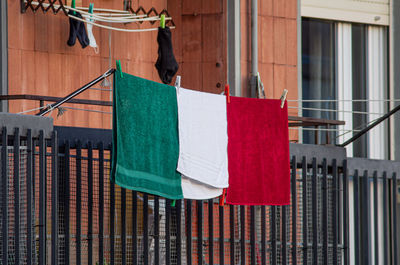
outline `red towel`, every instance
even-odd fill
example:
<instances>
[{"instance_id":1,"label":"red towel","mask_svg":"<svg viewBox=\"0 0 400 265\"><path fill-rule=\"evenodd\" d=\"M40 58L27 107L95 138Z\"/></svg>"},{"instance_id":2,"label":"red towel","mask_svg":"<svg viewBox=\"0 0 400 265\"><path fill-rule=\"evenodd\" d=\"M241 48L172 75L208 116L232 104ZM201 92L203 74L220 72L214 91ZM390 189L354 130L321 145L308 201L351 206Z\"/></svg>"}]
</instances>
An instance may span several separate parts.
<instances>
[{"instance_id":1,"label":"red towel","mask_svg":"<svg viewBox=\"0 0 400 265\"><path fill-rule=\"evenodd\" d=\"M276 100L247 98L231 97L227 107L228 135L228 156L229 186L227 190L226 202L230 204L249 205L285 205L290 204L290 170L288 124L288 120L287 103L284 108L280 108L280 100Z\"/></svg>"}]
</instances>

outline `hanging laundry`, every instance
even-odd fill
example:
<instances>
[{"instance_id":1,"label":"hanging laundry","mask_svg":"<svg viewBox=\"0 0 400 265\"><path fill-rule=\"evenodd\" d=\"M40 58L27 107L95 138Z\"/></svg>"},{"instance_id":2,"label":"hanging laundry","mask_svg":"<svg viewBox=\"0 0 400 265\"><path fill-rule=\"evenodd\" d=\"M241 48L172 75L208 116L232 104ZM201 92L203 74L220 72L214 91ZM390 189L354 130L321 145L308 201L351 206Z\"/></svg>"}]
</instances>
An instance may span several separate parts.
<instances>
[{"instance_id":1,"label":"hanging laundry","mask_svg":"<svg viewBox=\"0 0 400 265\"><path fill-rule=\"evenodd\" d=\"M227 146L228 142L227 127L226 101L225 96L215 94L207 93L181 88L177 88L179 131L179 157L177 170L189 179L193 180L196 182L182 181L182 187L185 198L196 199L207 199L216 197L222 194L222 188L228 187L228 165Z\"/></svg>"},{"instance_id":2,"label":"hanging laundry","mask_svg":"<svg viewBox=\"0 0 400 265\"><path fill-rule=\"evenodd\" d=\"M98 53L98 48L93 32L93 25L88 23L86 24L87 28L87 32L89 41L89 46L95 49L95 53ZM94 20L89 18L86 18L86 21L94 22Z\"/></svg>"},{"instance_id":3,"label":"hanging laundry","mask_svg":"<svg viewBox=\"0 0 400 265\"><path fill-rule=\"evenodd\" d=\"M219 197L222 193L224 189L218 188L216 188L205 184L186 177L182 174L182 187L183 197L186 199L202 200L207 199Z\"/></svg>"},{"instance_id":4,"label":"hanging laundry","mask_svg":"<svg viewBox=\"0 0 400 265\"><path fill-rule=\"evenodd\" d=\"M69 38L67 42L68 46L74 46L77 38L83 48L87 47L89 44L89 40L84 23L81 21L76 20L70 17L69 19L70 29ZM68 14L72 16L74 16L81 19L83 19L80 13L76 12L75 11L75 15L72 13L74 12L70 10Z\"/></svg>"},{"instance_id":5,"label":"hanging laundry","mask_svg":"<svg viewBox=\"0 0 400 265\"><path fill-rule=\"evenodd\" d=\"M229 204L252 205L285 205L290 203L290 175L288 121L287 104L282 110L280 106L280 100L276 100L230 97L230 103L227 104L228 132L229 186L227 190L227 196L226 200Z\"/></svg>"},{"instance_id":6,"label":"hanging laundry","mask_svg":"<svg viewBox=\"0 0 400 265\"><path fill-rule=\"evenodd\" d=\"M175 75L179 67L177 62L174 56L173 51L171 37L171 30L167 27L163 28L159 27L158 32L157 41L159 45L158 52L158 57L155 66L158 71L159 76L163 83L170 84L174 75Z\"/></svg>"},{"instance_id":7,"label":"hanging laundry","mask_svg":"<svg viewBox=\"0 0 400 265\"><path fill-rule=\"evenodd\" d=\"M147 80L124 73L118 71L114 75L113 104L113 145L111 179L117 184L125 188L157 195L171 199L182 199L181 176L176 170L179 154L177 101L175 88L170 86Z\"/></svg>"}]
</instances>

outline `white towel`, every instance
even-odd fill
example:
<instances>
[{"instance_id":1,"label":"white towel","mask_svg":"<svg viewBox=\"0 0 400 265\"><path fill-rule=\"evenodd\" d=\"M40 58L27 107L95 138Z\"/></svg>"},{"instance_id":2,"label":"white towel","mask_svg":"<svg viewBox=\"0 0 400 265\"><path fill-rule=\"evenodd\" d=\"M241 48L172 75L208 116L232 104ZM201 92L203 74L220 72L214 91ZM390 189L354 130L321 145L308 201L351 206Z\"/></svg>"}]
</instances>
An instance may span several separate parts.
<instances>
[{"instance_id":1,"label":"white towel","mask_svg":"<svg viewBox=\"0 0 400 265\"><path fill-rule=\"evenodd\" d=\"M186 199L190 199L201 200L213 198L218 197L222 195L223 189L221 188L216 188L194 180L186 177L182 174L182 181L181 181L183 196Z\"/></svg>"},{"instance_id":2,"label":"white towel","mask_svg":"<svg viewBox=\"0 0 400 265\"><path fill-rule=\"evenodd\" d=\"M228 187L228 169L227 146L228 141L227 130L226 100L225 96L195 91L182 88L177 89L178 109L179 131L179 147L180 151L177 170L186 177L198 182L203 183L212 187L201 187L201 191L204 195L202 199L212 198L218 196L222 193L222 188ZM188 181L182 181L182 187L185 198L185 192L188 197L190 192L195 194L194 190L198 184L194 185ZM218 188L217 193L215 188Z\"/></svg>"}]
</instances>

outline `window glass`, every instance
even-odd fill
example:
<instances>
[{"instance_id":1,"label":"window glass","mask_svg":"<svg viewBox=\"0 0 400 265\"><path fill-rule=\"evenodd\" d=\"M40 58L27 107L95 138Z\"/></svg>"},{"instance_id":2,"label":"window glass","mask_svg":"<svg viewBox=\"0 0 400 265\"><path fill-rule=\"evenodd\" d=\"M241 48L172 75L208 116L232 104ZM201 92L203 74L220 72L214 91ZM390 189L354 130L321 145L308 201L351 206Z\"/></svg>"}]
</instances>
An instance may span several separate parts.
<instances>
[{"instance_id":1,"label":"window glass","mask_svg":"<svg viewBox=\"0 0 400 265\"><path fill-rule=\"evenodd\" d=\"M353 126L354 130L359 130L366 126L367 120L367 115L360 113L363 112L367 112L367 105L365 101L367 99L366 82L366 60L367 56L366 49L366 26L361 24L353 24L351 32L352 36L352 81L353 105L352 103L353 111ZM353 144L353 155L356 157L367 157L367 136L365 135L357 139Z\"/></svg>"},{"instance_id":2,"label":"window glass","mask_svg":"<svg viewBox=\"0 0 400 265\"><path fill-rule=\"evenodd\" d=\"M321 109L336 109L336 105L334 101L322 101L325 100L336 100L335 75L335 27L334 22L311 19L303 18L302 23L302 83L303 117L312 117L324 119L336 119L336 115L334 111L321 111ZM314 127L303 129L303 142L311 144L320 143L326 143L326 135L327 131L319 131L318 134L314 131ZM330 139L334 139L335 134L330 132Z\"/></svg>"}]
</instances>

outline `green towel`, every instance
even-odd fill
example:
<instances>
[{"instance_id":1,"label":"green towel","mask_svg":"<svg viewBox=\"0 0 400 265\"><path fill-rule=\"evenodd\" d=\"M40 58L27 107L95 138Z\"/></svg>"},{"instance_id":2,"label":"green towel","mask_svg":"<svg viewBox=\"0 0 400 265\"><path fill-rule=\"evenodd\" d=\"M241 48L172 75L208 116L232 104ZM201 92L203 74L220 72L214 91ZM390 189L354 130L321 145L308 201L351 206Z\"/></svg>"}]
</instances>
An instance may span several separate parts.
<instances>
[{"instance_id":1,"label":"green towel","mask_svg":"<svg viewBox=\"0 0 400 265\"><path fill-rule=\"evenodd\" d=\"M111 175L111 180L125 188L157 195L171 199L182 199L181 176L176 170L179 154L178 127L177 100L175 88L170 86L133 76L125 73L121 76L121 72L117 71L114 75L113 104L113 145Z\"/></svg>"}]
</instances>

